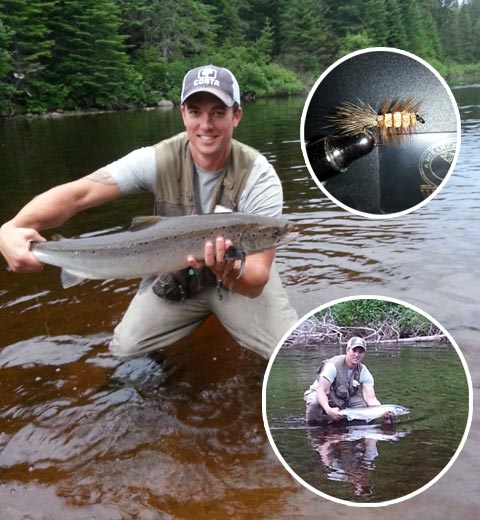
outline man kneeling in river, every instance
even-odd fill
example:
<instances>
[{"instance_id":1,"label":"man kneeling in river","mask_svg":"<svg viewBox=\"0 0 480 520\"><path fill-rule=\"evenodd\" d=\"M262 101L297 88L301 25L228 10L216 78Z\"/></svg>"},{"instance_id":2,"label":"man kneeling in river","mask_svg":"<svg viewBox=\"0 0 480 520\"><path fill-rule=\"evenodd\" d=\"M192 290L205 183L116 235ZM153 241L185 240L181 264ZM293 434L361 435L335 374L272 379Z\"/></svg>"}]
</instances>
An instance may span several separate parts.
<instances>
[{"instance_id":1,"label":"man kneeling in river","mask_svg":"<svg viewBox=\"0 0 480 520\"><path fill-rule=\"evenodd\" d=\"M14 272L39 271L43 266L30 249L31 242L44 242L39 231L60 225L79 212L126 195L145 191L153 193L155 214L162 217L214 213L220 209L279 218L282 212L283 198L280 180L272 165L256 150L233 139L233 133L243 117L238 81L228 69L209 65L193 69L186 74L180 95L181 105L180 109L185 131L151 146L140 148L82 178L56 187L34 198L11 220L0 227L0 250ZM204 247L204 260L200 260L185 252L190 268L163 275L146 290L138 292L115 330L110 346L112 353L123 356L148 353L168 345L194 331L213 312L238 343L268 358L285 332L297 319L297 313L290 304L274 264L275 248L247 256L243 269L225 254L233 242L218 235L215 242L207 241ZM230 297L219 300L217 285Z\"/></svg>"},{"instance_id":2,"label":"man kneeling in river","mask_svg":"<svg viewBox=\"0 0 480 520\"><path fill-rule=\"evenodd\" d=\"M304 398L306 402L306 420L309 425L315 425L321 423L326 413L332 420L337 421L345 418L339 410L349 407L361 407L372 406L381 404L376 397L374 387L374 379L367 367L361 363L365 355L367 346L365 340L359 337L353 337L347 342L346 355L338 355L324 361L318 371L319 375L315 381L305 393Z\"/></svg>"}]
</instances>

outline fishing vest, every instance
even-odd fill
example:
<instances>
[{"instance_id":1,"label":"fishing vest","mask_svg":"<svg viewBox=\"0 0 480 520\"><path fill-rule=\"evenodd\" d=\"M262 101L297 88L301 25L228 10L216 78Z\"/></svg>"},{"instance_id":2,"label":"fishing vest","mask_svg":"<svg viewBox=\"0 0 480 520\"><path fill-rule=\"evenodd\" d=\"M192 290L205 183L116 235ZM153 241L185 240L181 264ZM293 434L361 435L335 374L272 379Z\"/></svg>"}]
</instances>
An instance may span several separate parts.
<instances>
[{"instance_id":1,"label":"fishing vest","mask_svg":"<svg viewBox=\"0 0 480 520\"><path fill-rule=\"evenodd\" d=\"M336 377L330 386L329 397L329 403L341 409L347 407L350 398L358 393L359 387L358 383L355 387L353 384L354 381L360 382L360 375L363 365L359 364L354 368L349 382L348 377L348 370L345 364L345 355L338 355L324 361L318 370L319 375L320 374L326 362L329 362L333 363L336 369Z\"/></svg>"},{"instance_id":2,"label":"fishing vest","mask_svg":"<svg viewBox=\"0 0 480 520\"><path fill-rule=\"evenodd\" d=\"M194 165L189 148L189 141L185 131L173 137L162 141L153 147L156 161L155 214L168 217L173 216L191 215L198 213L195 203L194 188ZM220 205L233 211L237 211L239 199L251 170L259 152L250 147L232 139L231 152L225 166L218 175L217 181L210 204L209 212L213 213L216 206ZM154 293L168 300L181 301L198 292L205 287L217 284L216 277L210 269L204 267L197 270L190 268L177 272L162 275L153 287Z\"/></svg>"},{"instance_id":3,"label":"fishing vest","mask_svg":"<svg viewBox=\"0 0 480 520\"><path fill-rule=\"evenodd\" d=\"M194 166L189 148L189 141L185 131L173 137L163 141L154 146L156 166L155 215L170 216L190 215L197 213L193 188ZM209 212L213 212L217 205L221 205L233 211L237 210L239 199L247 179L259 152L250 147L232 139L232 145L231 152L226 165L218 175L218 179L214 190Z\"/></svg>"}]
</instances>

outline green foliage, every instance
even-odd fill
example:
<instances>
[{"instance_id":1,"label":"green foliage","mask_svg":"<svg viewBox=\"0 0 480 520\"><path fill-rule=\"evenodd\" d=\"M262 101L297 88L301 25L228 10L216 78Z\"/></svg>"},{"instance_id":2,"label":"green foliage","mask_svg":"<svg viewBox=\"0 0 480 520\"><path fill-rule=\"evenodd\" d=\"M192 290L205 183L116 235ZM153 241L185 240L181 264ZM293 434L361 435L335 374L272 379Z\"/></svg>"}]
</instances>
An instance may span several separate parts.
<instances>
[{"instance_id":1,"label":"green foliage","mask_svg":"<svg viewBox=\"0 0 480 520\"><path fill-rule=\"evenodd\" d=\"M141 77L141 82L143 86L143 95L139 96L143 104L152 104L161 100L164 95L164 91L166 87L168 71L168 63L161 56L153 46L147 44L136 52L132 57L133 66L137 72Z\"/></svg>"},{"instance_id":2,"label":"green foliage","mask_svg":"<svg viewBox=\"0 0 480 520\"><path fill-rule=\"evenodd\" d=\"M0 19L0 77L4 78L11 72L12 68L12 55L8 52L8 48L10 45L10 40L12 36L12 33L7 31L2 21Z\"/></svg>"},{"instance_id":3,"label":"green foliage","mask_svg":"<svg viewBox=\"0 0 480 520\"><path fill-rule=\"evenodd\" d=\"M366 47L387 46L408 50L430 62L445 76L480 70L480 0L471 0L459 3L455 0L352 0L346 3L333 0L307 0L270 2L266 0L86 0L1 0L0 5L0 115L30 112L37 113L55 109L114 108L154 104L164 97L178 101L183 76L191 67L212 63L230 68L238 77L242 92L263 96L298 92L315 81L323 70L340 56Z\"/></svg>"},{"instance_id":4,"label":"green foliage","mask_svg":"<svg viewBox=\"0 0 480 520\"><path fill-rule=\"evenodd\" d=\"M77 0L73 2L60 2L55 13L53 24L55 30L56 44L53 52L52 79L56 82L64 85L68 93L66 103L69 108L94 107L112 107L126 105L129 101L129 89L124 87L131 81L136 81L123 44L123 38L118 32L120 23L117 10L112 0L97 0L94 4L89 0Z\"/></svg>"},{"instance_id":5,"label":"green foliage","mask_svg":"<svg viewBox=\"0 0 480 520\"><path fill-rule=\"evenodd\" d=\"M282 63L289 69L301 73L310 73L315 79L324 67L328 65L333 53L333 33L327 23L326 8L323 3L316 0L303 0L299 2L285 1L281 4L283 8L280 14L281 52Z\"/></svg>"},{"instance_id":6,"label":"green foliage","mask_svg":"<svg viewBox=\"0 0 480 520\"><path fill-rule=\"evenodd\" d=\"M8 50L10 43L11 33L8 33L2 21L0 19L0 114L6 114L10 109L8 99L12 97L13 91L12 87L10 84L9 79L12 72L12 58Z\"/></svg>"},{"instance_id":7,"label":"green foliage","mask_svg":"<svg viewBox=\"0 0 480 520\"><path fill-rule=\"evenodd\" d=\"M386 16L386 25L388 29L386 36L386 44L391 47L402 49L406 48L408 44L407 30L406 28L404 11L400 4L400 0L385 0Z\"/></svg>"},{"instance_id":8,"label":"green foliage","mask_svg":"<svg viewBox=\"0 0 480 520\"><path fill-rule=\"evenodd\" d=\"M341 40L340 47L338 51L338 57L341 57L355 51L359 49L371 47L375 46L374 40L371 40L367 32L361 32L356 34L348 34Z\"/></svg>"},{"instance_id":9,"label":"green foliage","mask_svg":"<svg viewBox=\"0 0 480 520\"><path fill-rule=\"evenodd\" d=\"M417 0L408 0L404 3L407 7L409 15L406 26L407 38L407 45L405 49L418 55L427 60L437 57L441 60L442 52L436 25L431 10L425 7L422 3Z\"/></svg>"},{"instance_id":10,"label":"green foliage","mask_svg":"<svg viewBox=\"0 0 480 520\"><path fill-rule=\"evenodd\" d=\"M55 1L25 0L4 0L0 5L0 21L3 27L3 34L2 39L10 58L7 60L3 58L6 67L10 69L9 77L4 79L1 90L7 93L8 97L7 104L10 112L27 109L34 109L35 112L45 110L48 97L47 66L54 43L49 25L49 16L55 4Z\"/></svg>"},{"instance_id":11,"label":"green foliage","mask_svg":"<svg viewBox=\"0 0 480 520\"><path fill-rule=\"evenodd\" d=\"M265 63L266 60L258 57L258 49L253 45L248 47L234 47L224 46L211 52L206 61L231 69L234 73L239 83L241 92L251 94L258 96L271 96L275 94L291 94L300 92L304 88L295 74L274 63ZM252 58L256 56L257 60Z\"/></svg>"},{"instance_id":12,"label":"green foliage","mask_svg":"<svg viewBox=\"0 0 480 520\"><path fill-rule=\"evenodd\" d=\"M392 302L382 300L370 299L359 299L339 303L315 315L319 320L323 320L329 313L337 326L344 327L370 327L378 330L386 320L390 320L400 331L402 337L409 337L419 335L426 335L433 325L428 319L413 310Z\"/></svg>"},{"instance_id":13,"label":"green foliage","mask_svg":"<svg viewBox=\"0 0 480 520\"><path fill-rule=\"evenodd\" d=\"M244 44L244 35L243 24L239 12L239 0L207 0L203 3L210 5L213 18L213 23L215 27L215 38L214 43L218 45L239 46Z\"/></svg>"},{"instance_id":14,"label":"green foliage","mask_svg":"<svg viewBox=\"0 0 480 520\"><path fill-rule=\"evenodd\" d=\"M253 48L256 58L260 61L269 62L272 54L274 43L274 31L269 19L267 16L259 38L255 42Z\"/></svg>"},{"instance_id":15,"label":"green foliage","mask_svg":"<svg viewBox=\"0 0 480 520\"><path fill-rule=\"evenodd\" d=\"M193 58L214 44L214 24L211 9L207 6L195 0L149 0L148 5L148 16L143 25L143 43L147 43L158 51L163 59L170 61Z\"/></svg>"}]
</instances>

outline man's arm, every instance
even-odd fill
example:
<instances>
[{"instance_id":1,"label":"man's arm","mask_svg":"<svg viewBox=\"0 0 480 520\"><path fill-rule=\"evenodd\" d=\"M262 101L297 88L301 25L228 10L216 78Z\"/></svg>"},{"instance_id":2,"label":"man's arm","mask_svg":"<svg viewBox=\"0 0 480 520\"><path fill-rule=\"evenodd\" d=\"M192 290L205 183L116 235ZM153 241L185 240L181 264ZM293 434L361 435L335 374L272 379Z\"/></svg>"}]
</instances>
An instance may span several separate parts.
<instances>
[{"instance_id":1,"label":"man's arm","mask_svg":"<svg viewBox=\"0 0 480 520\"><path fill-rule=\"evenodd\" d=\"M331 408L329 404L328 393L330 389L331 383L326 377L320 376L316 396L318 402L325 412L330 417L335 421L340 420L345 417L339 413L338 407Z\"/></svg>"},{"instance_id":2,"label":"man's arm","mask_svg":"<svg viewBox=\"0 0 480 520\"><path fill-rule=\"evenodd\" d=\"M247 256L245 260L245 266L243 274L238 278L239 270L234 268L235 261L229 260L224 260L225 251L232 245L232 241L221 238L217 238L215 246L209 241L205 247L205 262L200 262L191 256L187 257L190 266L196 269L204 265L210 268L225 287L227 287L234 292L253 298L259 296L262 292L264 287L269 280L270 270L275 254L275 250L269 250Z\"/></svg>"},{"instance_id":3,"label":"man's arm","mask_svg":"<svg viewBox=\"0 0 480 520\"><path fill-rule=\"evenodd\" d=\"M92 174L75 181L55 187L39 195L22 208L14 218L4 224L0 229L0 250L13 272L27 272L40 270L43 266L29 250L30 242L35 241L45 241L38 231L60 225L77 213L83 210L117 198L121 195L120 189L106 169L102 168Z\"/></svg>"},{"instance_id":4,"label":"man's arm","mask_svg":"<svg viewBox=\"0 0 480 520\"><path fill-rule=\"evenodd\" d=\"M369 406L373 406L382 404L380 402L376 397L375 391L373 385L370 385L364 384L362 388L362 392L363 398L367 404Z\"/></svg>"},{"instance_id":5,"label":"man's arm","mask_svg":"<svg viewBox=\"0 0 480 520\"><path fill-rule=\"evenodd\" d=\"M376 398L375 391L373 385L364 384L362 388L362 392L363 398L368 406L372 406L381 405L381 402ZM383 416L384 420L390 420L395 416L390 412L385 412Z\"/></svg>"}]
</instances>

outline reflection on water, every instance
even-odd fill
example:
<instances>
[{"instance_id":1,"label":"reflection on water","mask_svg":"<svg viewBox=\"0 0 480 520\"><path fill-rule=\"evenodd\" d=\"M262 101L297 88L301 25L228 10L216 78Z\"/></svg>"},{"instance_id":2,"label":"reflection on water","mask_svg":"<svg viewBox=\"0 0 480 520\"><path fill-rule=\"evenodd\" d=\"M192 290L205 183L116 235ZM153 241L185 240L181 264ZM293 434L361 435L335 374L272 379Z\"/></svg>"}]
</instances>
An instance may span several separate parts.
<instances>
[{"instance_id":1,"label":"reflection on water","mask_svg":"<svg viewBox=\"0 0 480 520\"><path fill-rule=\"evenodd\" d=\"M372 473L376 466L376 460L379 456L379 448L377 444L384 442L395 442L410 434L410 430L397 431L394 424L383 423L382 425L367 426L363 425L348 426L342 425L332 425L307 431L307 436L311 449L318 454L328 480L349 484L352 489L352 493L355 498L360 497L368 498L375 495Z\"/></svg>"},{"instance_id":2,"label":"reflection on water","mask_svg":"<svg viewBox=\"0 0 480 520\"><path fill-rule=\"evenodd\" d=\"M235 518L317 518L319 506L324 514L343 515L345 510L302 489L278 462L265 436L261 415L261 385L266 362L238 347L213 319L207 322L195 335L166 350L161 359L144 358L124 363L109 357L107 341L138 286L136 281L90 282L68 290L61 289L58 269L47 267L38 275L13 275L0 268L0 462L2 515L6 518L32 517L59 518ZM334 298L357 294L376 294L402 298L432 314L449 330L463 349L478 387L480 358L477 342L480 269L476 247L479 238L480 180L477 147L480 131L479 89L455 89L462 116L462 149L456 170L441 193L425 207L411 215L392 221L369 221L334 207L317 188L305 168L298 138L303 99L269 100L246 106L237 138L258 148L275 165L284 185L285 212L304 229L301 238L278 251L277 261L292 302L302 314ZM0 222L7 220L36 193L85 174L140 146L153 143L182 129L178 112L152 111L48 120L0 121ZM480 426L475 422L464 454L443 479L426 493L391 511L401 520L421 515L427 519L442 518L450 513L468 519L477 509L475 479ZM66 236L127 224L134 215L151 213L152 201L140 195L80 214L59 231ZM385 441L377 443L379 455L374 464L381 463Z\"/></svg>"}]
</instances>

